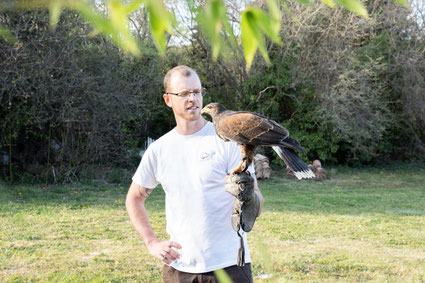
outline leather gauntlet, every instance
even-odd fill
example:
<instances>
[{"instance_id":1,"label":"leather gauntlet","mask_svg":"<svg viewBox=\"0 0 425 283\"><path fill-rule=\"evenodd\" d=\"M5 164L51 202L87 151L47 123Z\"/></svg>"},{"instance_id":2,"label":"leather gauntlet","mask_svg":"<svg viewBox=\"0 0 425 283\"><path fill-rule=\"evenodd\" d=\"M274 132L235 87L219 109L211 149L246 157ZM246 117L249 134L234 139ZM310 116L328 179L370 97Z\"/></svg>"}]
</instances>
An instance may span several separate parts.
<instances>
[{"instance_id":1,"label":"leather gauntlet","mask_svg":"<svg viewBox=\"0 0 425 283\"><path fill-rule=\"evenodd\" d=\"M248 173L242 173L238 174L227 175L225 178L225 190L231 194L235 197L234 204L231 221L232 221L232 226L235 231L239 231L241 227L243 231L248 232L252 230L255 221L258 215L260 206L258 197L254 191L254 180L252 176Z\"/></svg>"},{"instance_id":2,"label":"leather gauntlet","mask_svg":"<svg viewBox=\"0 0 425 283\"><path fill-rule=\"evenodd\" d=\"M245 251L243 238L240 232L239 233L241 227L243 231L247 232L251 231L259 212L260 204L258 197L254 191L254 180L249 173L244 173L228 175L225 178L225 190L235 197L233 210L231 218L232 226L239 236L240 242L240 247L238 252L237 263L238 266L245 266Z\"/></svg>"}]
</instances>

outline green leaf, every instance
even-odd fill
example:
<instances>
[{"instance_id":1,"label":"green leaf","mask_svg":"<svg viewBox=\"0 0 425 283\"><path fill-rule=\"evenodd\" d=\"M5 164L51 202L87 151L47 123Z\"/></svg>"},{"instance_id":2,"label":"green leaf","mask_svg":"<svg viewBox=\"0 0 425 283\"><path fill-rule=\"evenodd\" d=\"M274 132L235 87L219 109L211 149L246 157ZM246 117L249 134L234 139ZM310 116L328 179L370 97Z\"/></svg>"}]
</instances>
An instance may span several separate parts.
<instances>
[{"instance_id":1,"label":"green leaf","mask_svg":"<svg viewBox=\"0 0 425 283\"><path fill-rule=\"evenodd\" d=\"M280 37L279 35L281 27L281 18L280 9L276 0L268 0L267 3L270 16L270 20L272 29L274 34L277 35L278 39L278 42L280 42Z\"/></svg>"},{"instance_id":2,"label":"green leaf","mask_svg":"<svg viewBox=\"0 0 425 283\"><path fill-rule=\"evenodd\" d=\"M363 18L368 18L368 13L366 9L360 0L335 0L335 1L346 9L355 13L360 16L365 17Z\"/></svg>"},{"instance_id":3,"label":"green leaf","mask_svg":"<svg viewBox=\"0 0 425 283\"><path fill-rule=\"evenodd\" d=\"M312 3L308 0L295 0L298 2L305 5L312 5Z\"/></svg>"},{"instance_id":4,"label":"green leaf","mask_svg":"<svg viewBox=\"0 0 425 283\"><path fill-rule=\"evenodd\" d=\"M232 283L232 281L231 279L224 269L220 269L215 271L214 272L214 273L217 278L219 283Z\"/></svg>"},{"instance_id":5,"label":"green leaf","mask_svg":"<svg viewBox=\"0 0 425 283\"><path fill-rule=\"evenodd\" d=\"M247 65L247 69L249 70L258 47L265 61L269 64L270 62L263 33L273 41L278 44L282 44L280 37L281 21L280 10L276 1L274 0L267 0L270 15L268 15L262 10L258 8L248 7L242 14L241 24L242 36L242 43L244 50L244 54Z\"/></svg>"},{"instance_id":6,"label":"green leaf","mask_svg":"<svg viewBox=\"0 0 425 283\"><path fill-rule=\"evenodd\" d=\"M407 8L410 9L411 8L409 3L405 0L393 0L401 4Z\"/></svg>"},{"instance_id":7,"label":"green leaf","mask_svg":"<svg viewBox=\"0 0 425 283\"><path fill-rule=\"evenodd\" d=\"M13 44L18 41L17 40L15 36L7 29L2 27L0 27L0 38L3 38L6 42L10 44Z\"/></svg>"},{"instance_id":8,"label":"green leaf","mask_svg":"<svg viewBox=\"0 0 425 283\"><path fill-rule=\"evenodd\" d=\"M56 27L59 21L60 15L62 11L63 6L62 5L62 1L60 0L51 0L48 6L49 10L50 23L50 27L52 30L56 29Z\"/></svg>"},{"instance_id":9,"label":"green leaf","mask_svg":"<svg viewBox=\"0 0 425 283\"><path fill-rule=\"evenodd\" d=\"M70 6L74 9L86 19L98 30L105 33L110 34L114 32L113 28L110 23L104 16L99 13L95 11L86 3L80 2L81 1L76 1Z\"/></svg>"},{"instance_id":10,"label":"green leaf","mask_svg":"<svg viewBox=\"0 0 425 283\"><path fill-rule=\"evenodd\" d=\"M275 42L280 44L281 42L279 34L280 28L280 21L276 22L270 19L270 18L263 10L256 8L251 8L253 13L255 14L256 22L251 24L256 24L267 36Z\"/></svg>"},{"instance_id":11,"label":"green leaf","mask_svg":"<svg viewBox=\"0 0 425 283\"><path fill-rule=\"evenodd\" d=\"M217 60L217 59L223 48L230 44L236 52L235 56L238 56L238 42L236 38L232 27L229 22L227 14L227 8L223 0L208 0L201 13L197 14L197 19L199 23L202 30L205 34L208 39L212 49L212 54L213 60Z\"/></svg>"},{"instance_id":12,"label":"green leaf","mask_svg":"<svg viewBox=\"0 0 425 283\"><path fill-rule=\"evenodd\" d=\"M320 0L321 2L327 5L332 8L336 7L335 6L335 4L333 0Z\"/></svg>"},{"instance_id":13,"label":"green leaf","mask_svg":"<svg viewBox=\"0 0 425 283\"><path fill-rule=\"evenodd\" d=\"M217 59L222 45L221 40L220 33L222 29L223 25L223 21L226 21L226 7L222 1L218 0L213 0L208 3L211 3L208 16L210 17L212 30L212 36L214 39L214 44L212 44L212 48L213 58L215 60Z\"/></svg>"},{"instance_id":14,"label":"green leaf","mask_svg":"<svg viewBox=\"0 0 425 283\"><path fill-rule=\"evenodd\" d=\"M125 7L123 5L120 1L110 1L108 7L109 14L111 23L114 28L121 33L125 38L128 34L129 36L129 31L127 28L128 20Z\"/></svg>"},{"instance_id":15,"label":"green leaf","mask_svg":"<svg viewBox=\"0 0 425 283\"><path fill-rule=\"evenodd\" d=\"M125 14L122 4L117 1L111 1L109 7L111 19L109 20L97 11L94 11L88 3L79 1L70 2L69 6L77 11L93 25L96 31L100 31L104 34L109 35L116 44L125 51L129 52L136 56L140 56L140 51L135 40L131 36L128 27L125 23L127 23L127 14Z\"/></svg>"},{"instance_id":16,"label":"green leaf","mask_svg":"<svg viewBox=\"0 0 425 283\"><path fill-rule=\"evenodd\" d=\"M223 44L223 40L221 34L223 26L227 29L225 30L229 32L230 25L227 26L228 20L226 13L226 7L222 0L209 0L206 4L202 13L199 13L198 20L202 28L209 40L212 48L213 61L217 59Z\"/></svg>"},{"instance_id":17,"label":"green leaf","mask_svg":"<svg viewBox=\"0 0 425 283\"><path fill-rule=\"evenodd\" d=\"M245 58L247 65L248 71L250 68L257 49L258 48L266 61L269 65L270 60L268 56L264 39L262 34L260 30L259 23L256 13L256 8L248 7L242 14L241 24L242 36L242 42L244 53Z\"/></svg>"},{"instance_id":18,"label":"green leaf","mask_svg":"<svg viewBox=\"0 0 425 283\"><path fill-rule=\"evenodd\" d=\"M173 27L174 19L170 12L168 12L162 3L162 1L154 0L149 0L147 4L147 8L150 18L150 27L154 42L158 50L162 53L164 53L166 46L167 39L166 36L166 32L171 33L173 32L172 27Z\"/></svg>"},{"instance_id":19,"label":"green leaf","mask_svg":"<svg viewBox=\"0 0 425 283\"><path fill-rule=\"evenodd\" d=\"M248 10L247 10L242 13L241 22L241 33L242 43L247 69L249 70L258 47L258 44L251 26L249 22L249 17L252 17L252 13Z\"/></svg>"},{"instance_id":20,"label":"green leaf","mask_svg":"<svg viewBox=\"0 0 425 283\"><path fill-rule=\"evenodd\" d=\"M127 14L129 14L135 11L140 8L140 6L146 1L144 0L136 0L129 3L124 7L126 15Z\"/></svg>"}]
</instances>

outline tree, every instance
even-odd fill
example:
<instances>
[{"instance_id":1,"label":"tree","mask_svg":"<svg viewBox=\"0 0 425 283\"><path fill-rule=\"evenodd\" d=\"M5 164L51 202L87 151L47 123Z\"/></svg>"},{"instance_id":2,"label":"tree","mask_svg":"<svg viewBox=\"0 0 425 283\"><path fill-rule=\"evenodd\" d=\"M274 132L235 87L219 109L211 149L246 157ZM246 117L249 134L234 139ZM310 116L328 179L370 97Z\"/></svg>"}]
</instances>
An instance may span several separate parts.
<instances>
[{"instance_id":1,"label":"tree","mask_svg":"<svg viewBox=\"0 0 425 283\"><path fill-rule=\"evenodd\" d=\"M49 18L46 11L12 12L0 14L0 22L10 30L19 40L14 46L0 40L0 57L2 61L0 68L0 115L1 143L14 148L9 153L10 158L23 169L40 176L52 176L53 169L58 179L69 179L85 164L100 164L111 163L124 165L128 164L127 149L138 146L146 136L153 116L152 112L160 100L151 98L156 96L161 71L159 58L146 47L144 56L138 59L123 53L101 37L88 38L85 33L87 25L77 13L68 10L63 13L55 31L49 30Z\"/></svg>"},{"instance_id":2,"label":"tree","mask_svg":"<svg viewBox=\"0 0 425 283\"><path fill-rule=\"evenodd\" d=\"M328 9L325 5L305 6L295 2L289 2L287 7L281 7L282 24L285 28L280 31L281 45L266 40L267 52L270 58L269 64L263 60L255 60L248 74L236 52L229 56L222 55L214 62L206 37L198 27L192 27L190 45L185 48L185 59L180 59L179 63L188 62L192 66L198 65L212 93L212 101L220 101L232 109L244 109L258 112L283 123L308 151L308 160L319 159L340 163L359 164L384 160L417 158L423 160L423 147L425 139L421 120L424 100L423 71L424 34L418 23L408 11L391 2L372 1L366 5L371 19L366 21L340 8ZM260 0L256 6L265 5Z\"/></svg>"},{"instance_id":3,"label":"tree","mask_svg":"<svg viewBox=\"0 0 425 283\"><path fill-rule=\"evenodd\" d=\"M112 39L117 45L136 56L140 56L140 50L135 39L131 35L129 21L129 15L139 9L142 4L146 7L149 17L150 29L153 41L160 52L163 53L166 47L167 37L166 33L173 33L173 29L177 24L175 18L161 1L153 0L135 0L131 1L113 0L107 2L108 18L96 9L98 2L94 1L72 0L21 0L0 5L0 10L10 10L26 8L38 8L43 7L49 9L51 27L54 28L59 20L62 10L66 8L75 10L88 20L95 28L97 32L101 32ZM251 65L257 48L268 63L269 61L264 35L276 43L281 43L279 35L281 25L278 1L274 0L267 0L268 14L262 9L247 5L240 17L241 37L244 56L248 70ZM224 0L207 0L204 5L191 0L186 0L190 8L202 7L202 16L197 18L212 47L213 58L216 60L221 51L224 40L222 35L233 35L233 30L229 22L226 6ZM360 0L320 0L330 7L335 7L335 3L363 17L368 18L367 10ZM317 1L301 0L296 0L301 3L310 5ZM393 0L408 7L409 5L406 0ZM3 29L0 33L10 38L10 34ZM233 36L232 45L236 48L237 42ZM284 1L282 6L287 7Z\"/></svg>"}]
</instances>

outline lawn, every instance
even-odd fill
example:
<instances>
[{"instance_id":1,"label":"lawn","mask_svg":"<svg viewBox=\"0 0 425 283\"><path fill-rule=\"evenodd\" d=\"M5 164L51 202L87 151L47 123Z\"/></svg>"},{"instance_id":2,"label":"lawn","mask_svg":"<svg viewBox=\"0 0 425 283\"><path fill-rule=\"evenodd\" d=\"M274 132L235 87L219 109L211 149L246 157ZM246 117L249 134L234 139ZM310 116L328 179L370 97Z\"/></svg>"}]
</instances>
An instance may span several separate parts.
<instances>
[{"instance_id":1,"label":"lawn","mask_svg":"<svg viewBox=\"0 0 425 283\"><path fill-rule=\"evenodd\" d=\"M330 179L326 181L296 181L275 173L271 179L259 182L265 201L264 211L249 234L249 242L253 260L253 272L256 282L335 282L425 282L425 167L405 165L398 167L355 169L339 168L331 170ZM128 184L102 184L94 182L84 184L55 186L46 188L40 185L11 185L0 182L0 281L9 282L162 282L160 262L151 256L133 229L126 213L124 202ZM165 239L164 193L158 187L146 202L152 224L159 237Z\"/></svg>"}]
</instances>

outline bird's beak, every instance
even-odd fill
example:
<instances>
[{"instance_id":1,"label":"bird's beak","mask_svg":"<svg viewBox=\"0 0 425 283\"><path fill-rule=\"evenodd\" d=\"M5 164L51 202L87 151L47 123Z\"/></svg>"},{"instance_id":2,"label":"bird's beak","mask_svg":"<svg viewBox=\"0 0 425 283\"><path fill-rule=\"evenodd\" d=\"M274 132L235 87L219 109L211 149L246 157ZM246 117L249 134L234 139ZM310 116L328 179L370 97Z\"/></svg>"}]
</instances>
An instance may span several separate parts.
<instances>
[{"instance_id":1,"label":"bird's beak","mask_svg":"<svg viewBox=\"0 0 425 283\"><path fill-rule=\"evenodd\" d=\"M208 110L205 106L201 111L201 114L208 114Z\"/></svg>"}]
</instances>

